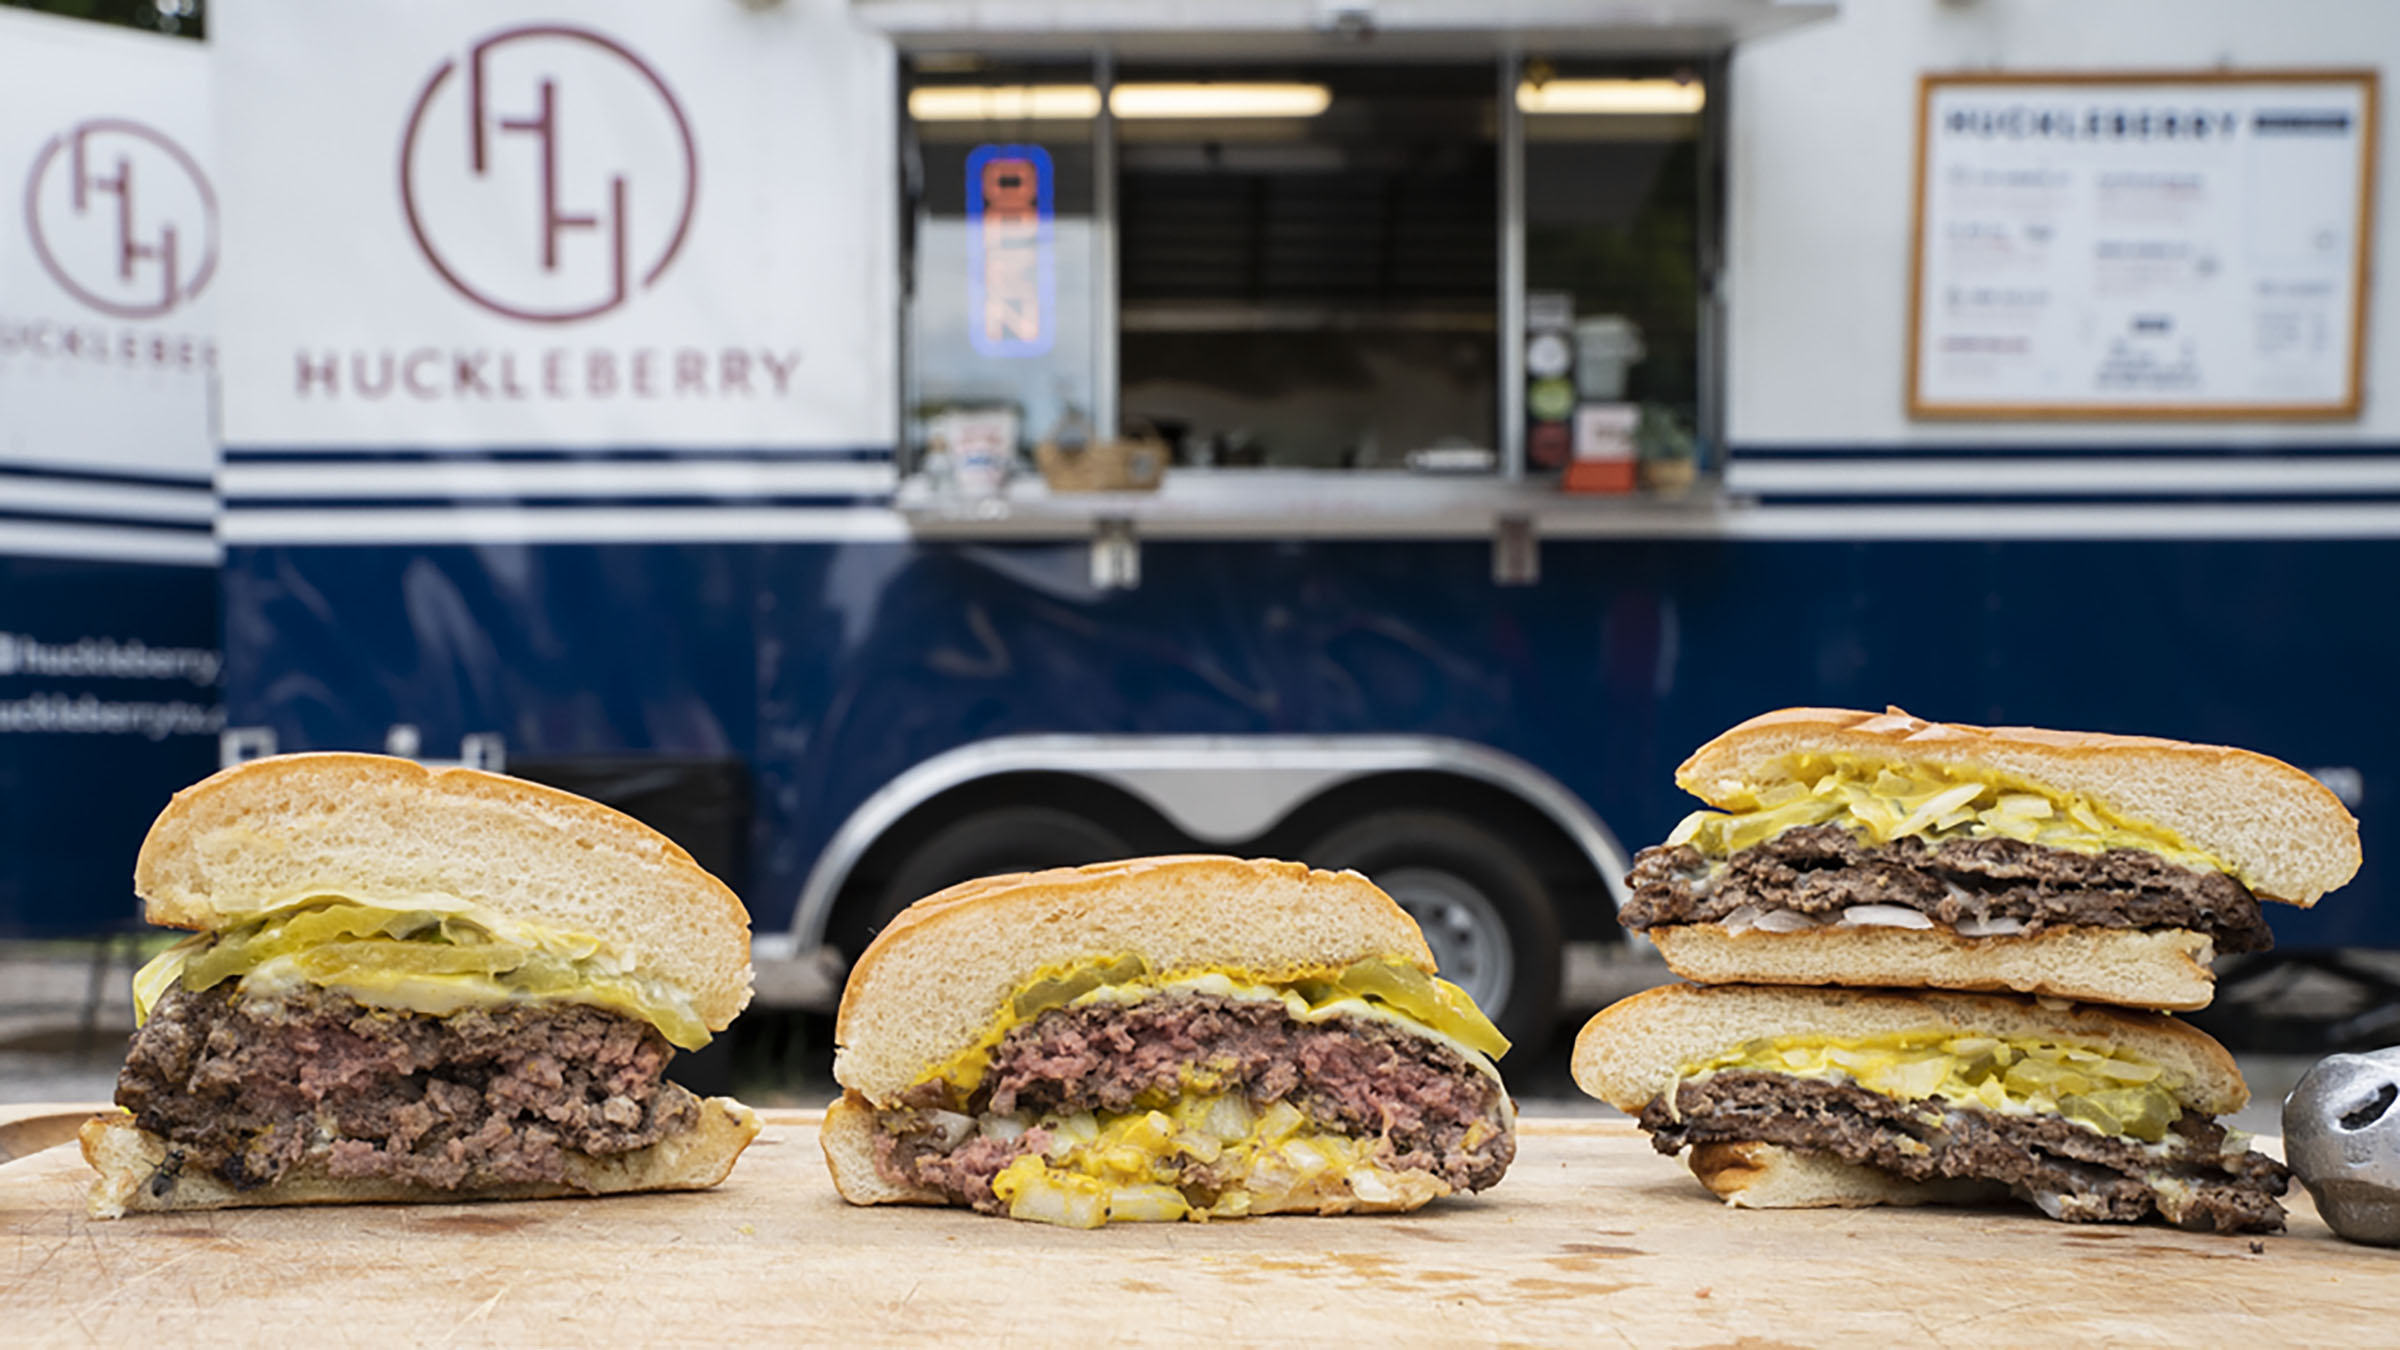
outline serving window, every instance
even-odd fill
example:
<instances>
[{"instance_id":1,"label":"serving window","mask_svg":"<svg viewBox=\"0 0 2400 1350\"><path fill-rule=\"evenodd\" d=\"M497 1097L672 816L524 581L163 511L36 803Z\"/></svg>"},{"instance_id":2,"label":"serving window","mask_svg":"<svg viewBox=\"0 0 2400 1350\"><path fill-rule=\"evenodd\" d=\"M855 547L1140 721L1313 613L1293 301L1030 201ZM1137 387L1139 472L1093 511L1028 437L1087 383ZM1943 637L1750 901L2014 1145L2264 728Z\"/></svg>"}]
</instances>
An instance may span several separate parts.
<instances>
[{"instance_id":1,"label":"serving window","mask_svg":"<svg viewBox=\"0 0 2400 1350\"><path fill-rule=\"evenodd\" d=\"M996 455L1022 473L1052 449L1137 440L1174 470L1278 470L1505 479L1558 473L1598 405L1644 456L1699 460L1710 434L1708 289L1715 234L1706 187L1712 167L1708 71L1657 64L1576 65L1549 61L1148 63L1006 61L918 53L905 58L907 464L948 483L990 484Z\"/></svg>"},{"instance_id":2,"label":"serving window","mask_svg":"<svg viewBox=\"0 0 2400 1350\"><path fill-rule=\"evenodd\" d=\"M1494 447L1499 234L1493 80L1486 68L1257 68L1237 73L1263 90L1292 89L1307 117L1122 119L1118 127L1120 404L1124 416L1157 428L1180 464L1323 469L1402 469L1419 450ZM1178 71L1127 68L1120 89L1167 84Z\"/></svg>"}]
</instances>

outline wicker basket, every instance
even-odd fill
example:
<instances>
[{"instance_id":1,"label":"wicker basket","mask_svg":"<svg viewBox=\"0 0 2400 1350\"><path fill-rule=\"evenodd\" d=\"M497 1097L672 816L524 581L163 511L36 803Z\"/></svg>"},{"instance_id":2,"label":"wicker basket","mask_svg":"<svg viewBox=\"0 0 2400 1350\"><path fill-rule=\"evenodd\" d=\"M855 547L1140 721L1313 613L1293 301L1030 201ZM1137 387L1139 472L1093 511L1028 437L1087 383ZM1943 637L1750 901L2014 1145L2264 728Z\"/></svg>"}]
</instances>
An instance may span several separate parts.
<instances>
[{"instance_id":1,"label":"wicker basket","mask_svg":"<svg viewBox=\"0 0 2400 1350\"><path fill-rule=\"evenodd\" d=\"M1069 449L1047 440L1036 446L1033 458L1049 489L1057 492L1152 491L1159 486L1170 456L1166 443L1154 434L1138 434L1132 437Z\"/></svg>"}]
</instances>

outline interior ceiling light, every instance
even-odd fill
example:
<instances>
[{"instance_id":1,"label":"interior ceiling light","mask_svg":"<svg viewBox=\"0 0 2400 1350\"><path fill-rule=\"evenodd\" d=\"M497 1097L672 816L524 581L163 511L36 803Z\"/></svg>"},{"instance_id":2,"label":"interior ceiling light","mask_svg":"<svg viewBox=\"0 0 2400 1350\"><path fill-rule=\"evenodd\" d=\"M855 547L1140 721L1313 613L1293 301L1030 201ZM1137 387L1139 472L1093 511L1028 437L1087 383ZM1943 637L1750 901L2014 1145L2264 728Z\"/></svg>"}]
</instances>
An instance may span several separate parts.
<instances>
[{"instance_id":1,"label":"interior ceiling light","mask_svg":"<svg viewBox=\"0 0 2400 1350\"><path fill-rule=\"evenodd\" d=\"M1111 91L1111 111L1124 119L1300 118L1323 114L1331 103L1331 91L1320 83L1129 83L1116 85Z\"/></svg>"},{"instance_id":2,"label":"interior ceiling light","mask_svg":"<svg viewBox=\"0 0 2400 1350\"><path fill-rule=\"evenodd\" d=\"M1554 79L1541 84L1521 83L1517 91L1518 108L1528 114L1636 115L1693 114L1703 110L1706 100L1705 87L1697 81L1686 82L1669 79Z\"/></svg>"},{"instance_id":3,"label":"interior ceiling light","mask_svg":"<svg viewBox=\"0 0 2400 1350\"><path fill-rule=\"evenodd\" d=\"M911 117L924 122L1055 120L1092 119L1100 112L1100 95L1092 85L1060 85L938 85L917 87L909 92L908 106Z\"/></svg>"},{"instance_id":4,"label":"interior ceiling light","mask_svg":"<svg viewBox=\"0 0 2400 1350\"><path fill-rule=\"evenodd\" d=\"M1331 92L1325 85L1306 83L1131 83L1114 86L1109 103L1116 117L1131 119L1305 118L1322 114L1331 104ZM911 90L908 101L911 116L920 121L996 121L1091 119L1100 111L1098 88L1088 85L928 85Z\"/></svg>"}]
</instances>

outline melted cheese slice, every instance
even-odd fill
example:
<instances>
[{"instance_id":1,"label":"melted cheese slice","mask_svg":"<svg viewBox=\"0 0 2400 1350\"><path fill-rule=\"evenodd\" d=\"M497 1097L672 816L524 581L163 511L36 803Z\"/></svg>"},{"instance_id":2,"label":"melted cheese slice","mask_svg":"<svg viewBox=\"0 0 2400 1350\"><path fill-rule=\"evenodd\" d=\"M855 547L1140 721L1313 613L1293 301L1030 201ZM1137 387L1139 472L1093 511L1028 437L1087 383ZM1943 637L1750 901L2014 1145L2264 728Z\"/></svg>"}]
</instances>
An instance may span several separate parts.
<instances>
[{"instance_id":1,"label":"melted cheese slice","mask_svg":"<svg viewBox=\"0 0 2400 1350\"><path fill-rule=\"evenodd\" d=\"M453 896L427 895L370 899L315 892L266 907L233 928L188 937L146 965L134 978L137 1019L145 1021L159 998L175 985L197 992L235 978L244 996L266 997L311 986L334 991L367 1007L442 1016L470 1009L553 1002L599 1007L647 1022L680 1049L696 1050L712 1040L707 1025L682 992L645 975L595 937L501 918Z\"/></svg>"},{"instance_id":2,"label":"melted cheese slice","mask_svg":"<svg viewBox=\"0 0 2400 1350\"><path fill-rule=\"evenodd\" d=\"M1684 1068L1678 1082L1703 1081L1719 1072L1756 1071L1846 1084L1901 1101L1939 1101L2011 1116L2064 1116L2102 1135L2159 1143L2182 1112L2178 1078L2158 1066L2120 1052L2058 1042L1922 1033L1863 1038L1780 1037L1757 1040Z\"/></svg>"}]
</instances>

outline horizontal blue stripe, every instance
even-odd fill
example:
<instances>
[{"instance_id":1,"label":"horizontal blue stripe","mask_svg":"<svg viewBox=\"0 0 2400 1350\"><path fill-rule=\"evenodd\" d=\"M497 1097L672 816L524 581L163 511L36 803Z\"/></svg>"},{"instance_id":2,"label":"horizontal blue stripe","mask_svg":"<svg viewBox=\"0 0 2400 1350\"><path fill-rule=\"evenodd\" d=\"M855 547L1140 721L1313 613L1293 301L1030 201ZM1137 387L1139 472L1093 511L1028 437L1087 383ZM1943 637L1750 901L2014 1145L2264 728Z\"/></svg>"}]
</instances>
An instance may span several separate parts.
<instances>
[{"instance_id":1,"label":"horizontal blue stripe","mask_svg":"<svg viewBox=\"0 0 2400 1350\"><path fill-rule=\"evenodd\" d=\"M150 487L206 492L213 488L213 478L207 475L188 476L122 471L111 468L69 467L41 464L11 463L0 462L0 476L91 485Z\"/></svg>"},{"instance_id":2,"label":"horizontal blue stripe","mask_svg":"<svg viewBox=\"0 0 2400 1350\"><path fill-rule=\"evenodd\" d=\"M1807 460L1910 460L1951 457L2003 460L2077 460L2095 458L2247 458L2266 460L2315 457L2339 459L2400 456L2400 442L2363 441L2359 442L2251 444L2224 443L2134 444L2063 440L2032 444L1959 444L1925 441L1886 445L1738 443L1729 448L1732 458Z\"/></svg>"},{"instance_id":3,"label":"horizontal blue stripe","mask_svg":"<svg viewBox=\"0 0 2400 1350\"><path fill-rule=\"evenodd\" d=\"M888 462L894 457L892 449L865 447L818 449L551 449L495 448L443 449L375 448L331 450L305 449L291 450L226 447L222 454L226 463L287 464L490 463L827 463Z\"/></svg>"},{"instance_id":4,"label":"horizontal blue stripe","mask_svg":"<svg viewBox=\"0 0 2400 1350\"><path fill-rule=\"evenodd\" d=\"M890 494L716 494L694 493L598 496L424 495L379 496L229 497L223 502L226 511L279 510L374 511L412 509L522 508L532 510L585 508L800 507L848 507L889 505Z\"/></svg>"},{"instance_id":5,"label":"horizontal blue stripe","mask_svg":"<svg viewBox=\"0 0 2400 1350\"><path fill-rule=\"evenodd\" d=\"M0 520L63 525L93 526L206 537L213 532L213 522L206 520L188 522L161 520L154 517L136 517L41 509L21 509L0 503Z\"/></svg>"}]
</instances>

